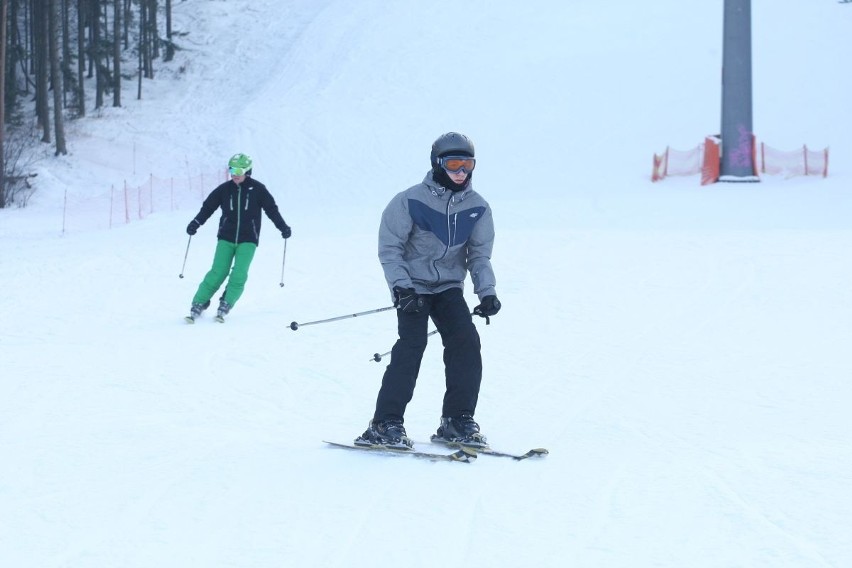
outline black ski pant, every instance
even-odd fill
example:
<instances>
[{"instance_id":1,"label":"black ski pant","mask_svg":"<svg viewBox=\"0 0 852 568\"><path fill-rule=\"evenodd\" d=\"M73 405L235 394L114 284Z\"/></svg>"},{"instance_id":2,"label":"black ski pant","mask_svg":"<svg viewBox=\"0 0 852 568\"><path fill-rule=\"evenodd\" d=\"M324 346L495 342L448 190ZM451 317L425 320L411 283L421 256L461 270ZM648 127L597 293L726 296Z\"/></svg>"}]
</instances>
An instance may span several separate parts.
<instances>
[{"instance_id":1,"label":"black ski pant","mask_svg":"<svg viewBox=\"0 0 852 568\"><path fill-rule=\"evenodd\" d=\"M482 374L482 367L480 338L460 288L453 288L443 292L424 296L424 306L419 313L407 313L397 309L399 338L392 349L390 362L385 371L377 400L374 420L403 420L406 407L412 398L427 342L428 325L430 318L436 326L442 340L446 387L441 416L455 417L464 414L474 415L479 394Z\"/></svg>"}]
</instances>

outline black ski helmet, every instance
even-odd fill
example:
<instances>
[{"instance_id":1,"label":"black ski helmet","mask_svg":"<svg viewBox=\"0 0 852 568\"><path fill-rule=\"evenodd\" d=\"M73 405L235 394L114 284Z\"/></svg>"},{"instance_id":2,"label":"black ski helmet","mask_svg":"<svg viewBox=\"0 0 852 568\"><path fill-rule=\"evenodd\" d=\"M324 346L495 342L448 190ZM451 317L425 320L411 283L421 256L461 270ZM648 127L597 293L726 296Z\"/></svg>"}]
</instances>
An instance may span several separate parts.
<instances>
[{"instance_id":1,"label":"black ski helmet","mask_svg":"<svg viewBox=\"0 0 852 568\"><path fill-rule=\"evenodd\" d=\"M466 135L455 132L448 132L437 138L433 144L431 150L430 159L433 169L438 168L438 158L447 155L463 155L475 157L474 146L472 141Z\"/></svg>"}]
</instances>

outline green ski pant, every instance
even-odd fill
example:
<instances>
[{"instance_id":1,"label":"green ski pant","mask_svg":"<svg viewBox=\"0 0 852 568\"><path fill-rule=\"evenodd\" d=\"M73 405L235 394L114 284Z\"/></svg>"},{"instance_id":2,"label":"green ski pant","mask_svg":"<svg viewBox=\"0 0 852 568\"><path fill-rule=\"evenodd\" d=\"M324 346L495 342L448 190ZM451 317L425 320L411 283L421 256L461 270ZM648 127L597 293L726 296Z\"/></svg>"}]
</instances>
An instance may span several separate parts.
<instances>
[{"instance_id":1,"label":"green ski pant","mask_svg":"<svg viewBox=\"0 0 852 568\"><path fill-rule=\"evenodd\" d=\"M214 256L213 265L200 284L192 302L203 304L211 299L227 278L228 280L224 299L232 308L243 293L248 276L248 271L257 247L255 243L246 242L242 243L234 243L220 239L217 244Z\"/></svg>"}]
</instances>

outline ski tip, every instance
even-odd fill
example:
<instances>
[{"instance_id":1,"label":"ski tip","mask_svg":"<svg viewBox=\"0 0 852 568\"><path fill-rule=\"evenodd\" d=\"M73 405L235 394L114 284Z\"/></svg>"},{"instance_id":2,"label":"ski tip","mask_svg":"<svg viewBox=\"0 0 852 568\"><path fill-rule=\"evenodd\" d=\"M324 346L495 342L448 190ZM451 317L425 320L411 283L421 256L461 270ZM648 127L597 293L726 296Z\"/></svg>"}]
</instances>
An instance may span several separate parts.
<instances>
[{"instance_id":1,"label":"ski tip","mask_svg":"<svg viewBox=\"0 0 852 568\"><path fill-rule=\"evenodd\" d=\"M534 448L528 451L526 455L528 457L535 457L542 458L550 453L546 448Z\"/></svg>"},{"instance_id":2,"label":"ski tip","mask_svg":"<svg viewBox=\"0 0 852 568\"><path fill-rule=\"evenodd\" d=\"M189 324L193 324L195 323L195 319L194 318L190 316L186 316L184 319L185 322Z\"/></svg>"}]
</instances>

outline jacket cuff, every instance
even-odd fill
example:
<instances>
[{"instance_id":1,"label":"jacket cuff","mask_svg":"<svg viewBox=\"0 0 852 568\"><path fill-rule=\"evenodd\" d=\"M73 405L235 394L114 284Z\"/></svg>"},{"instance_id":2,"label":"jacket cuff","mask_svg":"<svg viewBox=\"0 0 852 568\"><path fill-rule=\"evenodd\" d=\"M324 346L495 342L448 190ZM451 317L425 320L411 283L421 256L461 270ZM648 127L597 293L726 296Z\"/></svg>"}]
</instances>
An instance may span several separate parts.
<instances>
[{"instance_id":1,"label":"jacket cuff","mask_svg":"<svg viewBox=\"0 0 852 568\"><path fill-rule=\"evenodd\" d=\"M495 287L491 286L477 292L477 295L480 301L481 301L487 296L491 295L496 296L496 291Z\"/></svg>"}]
</instances>

